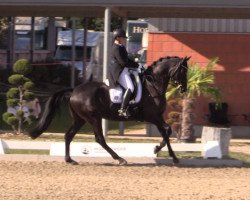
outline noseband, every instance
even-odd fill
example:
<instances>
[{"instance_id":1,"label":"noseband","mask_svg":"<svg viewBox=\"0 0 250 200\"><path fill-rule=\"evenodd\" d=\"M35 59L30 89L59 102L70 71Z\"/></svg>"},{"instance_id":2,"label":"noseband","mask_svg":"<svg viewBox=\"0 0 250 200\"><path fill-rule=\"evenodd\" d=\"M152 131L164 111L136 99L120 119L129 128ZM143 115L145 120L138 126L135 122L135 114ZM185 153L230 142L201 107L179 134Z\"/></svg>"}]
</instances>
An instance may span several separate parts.
<instances>
[{"instance_id":1,"label":"noseband","mask_svg":"<svg viewBox=\"0 0 250 200\"><path fill-rule=\"evenodd\" d=\"M169 71L170 80L170 84L172 83L173 86L175 86L175 84L179 84L180 85L179 81L175 80L174 79L175 76L179 69L183 68L187 69L187 67L183 65L184 59L181 60L181 61L177 63L173 69Z\"/></svg>"}]
</instances>

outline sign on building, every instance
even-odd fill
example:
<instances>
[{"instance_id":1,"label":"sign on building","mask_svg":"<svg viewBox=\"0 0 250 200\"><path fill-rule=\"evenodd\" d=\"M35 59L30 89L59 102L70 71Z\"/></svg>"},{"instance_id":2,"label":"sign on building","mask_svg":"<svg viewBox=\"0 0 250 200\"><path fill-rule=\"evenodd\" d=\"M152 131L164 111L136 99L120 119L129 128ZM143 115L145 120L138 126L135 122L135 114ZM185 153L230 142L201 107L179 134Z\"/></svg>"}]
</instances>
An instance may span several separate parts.
<instances>
[{"instance_id":1,"label":"sign on building","mask_svg":"<svg viewBox=\"0 0 250 200\"><path fill-rule=\"evenodd\" d=\"M144 33L148 32L148 23L144 21L136 20L131 20L127 21L127 33L128 37L127 46L128 53L132 54L136 54L140 49L141 51L142 46L142 42L143 34Z\"/></svg>"}]
</instances>

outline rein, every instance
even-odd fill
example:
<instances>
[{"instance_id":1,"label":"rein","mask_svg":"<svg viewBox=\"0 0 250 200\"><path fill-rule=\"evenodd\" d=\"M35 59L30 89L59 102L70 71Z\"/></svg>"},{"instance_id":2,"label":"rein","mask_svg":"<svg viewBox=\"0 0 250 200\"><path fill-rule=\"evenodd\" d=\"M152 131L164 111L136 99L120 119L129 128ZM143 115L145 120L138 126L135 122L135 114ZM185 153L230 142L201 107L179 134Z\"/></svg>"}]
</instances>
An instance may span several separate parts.
<instances>
[{"instance_id":1,"label":"rein","mask_svg":"<svg viewBox=\"0 0 250 200\"><path fill-rule=\"evenodd\" d=\"M173 78L178 71L178 69L183 68L187 69L188 68L183 65L183 60L181 61L175 65L175 71L173 73L172 75L171 73L170 80L173 80ZM170 73L172 71L171 69Z\"/></svg>"},{"instance_id":2,"label":"rein","mask_svg":"<svg viewBox=\"0 0 250 200\"><path fill-rule=\"evenodd\" d=\"M157 85L155 84L155 80L152 75L146 75L145 78L146 82L154 89L157 94L156 96L151 96L154 98L156 98L160 96L163 96L165 92L163 89L163 91L158 88L154 85ZM149 76L152 80L152 81L149 79L148 78Z\"/></svg>"}]
</instances>

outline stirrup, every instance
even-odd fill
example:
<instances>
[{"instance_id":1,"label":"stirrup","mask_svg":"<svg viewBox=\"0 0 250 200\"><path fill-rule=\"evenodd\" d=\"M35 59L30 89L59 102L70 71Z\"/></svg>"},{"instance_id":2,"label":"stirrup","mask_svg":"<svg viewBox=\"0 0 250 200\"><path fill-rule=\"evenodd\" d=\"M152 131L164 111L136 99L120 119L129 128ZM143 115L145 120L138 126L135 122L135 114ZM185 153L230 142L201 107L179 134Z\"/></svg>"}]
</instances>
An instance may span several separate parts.
<instances>
[{"instance_id":1,"label":"stirrup","mask_svg":"<svg viewBox=\"0 0 250 200\"><path fill-rule=\"evenodd\" d=\"M127 109L120 109L119 108L118 113L119 116L127 118L131 116Z\"/></svg>"}]
</instances>

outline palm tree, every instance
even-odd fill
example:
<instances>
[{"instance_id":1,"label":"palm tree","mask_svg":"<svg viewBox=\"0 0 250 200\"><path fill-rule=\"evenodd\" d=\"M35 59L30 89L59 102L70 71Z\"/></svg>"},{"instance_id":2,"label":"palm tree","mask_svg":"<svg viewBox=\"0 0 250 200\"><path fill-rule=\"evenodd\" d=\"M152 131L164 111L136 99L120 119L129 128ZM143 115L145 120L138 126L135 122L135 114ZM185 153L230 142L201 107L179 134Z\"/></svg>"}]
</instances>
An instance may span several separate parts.
<instances>
[{"instance_id":1,"label":"palm tree","mask_svg":"<svg viewBox=\"0 0 250 200\"><path fill-rule=\"evenodd\" d=\"M200 67L197 63L190 65L187 76L188 81L187 88L187 92L181 96L183 100L182 107L181 130L181 135L180 140L183 142L190 142L195 141L193 125L194 115L195 103L195 99L200 96L208 97L214 100L219 104L221 97L221 93L219 88L215 87L214 83L215 77L213 70L213 68L217 63L219 59L216 57L211 59L208 64L204 68ZM167 99L175 97L179 95L178 88L171 87L166 94Z\"/></svg>"}]
</instances>

